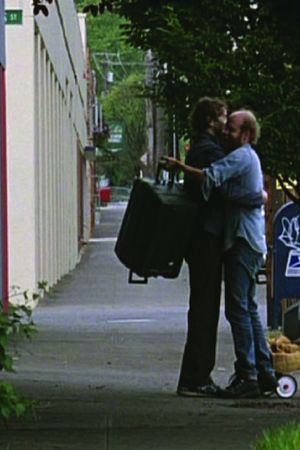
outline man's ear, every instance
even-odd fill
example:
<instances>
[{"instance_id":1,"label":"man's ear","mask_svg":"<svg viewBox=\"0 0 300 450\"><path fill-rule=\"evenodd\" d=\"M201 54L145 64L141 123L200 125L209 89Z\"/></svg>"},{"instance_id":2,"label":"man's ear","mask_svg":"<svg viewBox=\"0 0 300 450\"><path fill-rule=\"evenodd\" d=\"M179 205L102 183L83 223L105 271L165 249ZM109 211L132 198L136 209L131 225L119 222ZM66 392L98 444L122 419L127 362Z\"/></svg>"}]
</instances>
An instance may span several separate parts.
<instances>
[{"instance_id":1,"label":"man's ear","mask_svg":"<svg viewBox=\"0 0 300 450\"><path fill-rule=\"evenodd\" d=\"M250 130L247 130L242 132L241 140L243 144L249 143L251 138L251 134Z\"/></svg>"}]
</instances>

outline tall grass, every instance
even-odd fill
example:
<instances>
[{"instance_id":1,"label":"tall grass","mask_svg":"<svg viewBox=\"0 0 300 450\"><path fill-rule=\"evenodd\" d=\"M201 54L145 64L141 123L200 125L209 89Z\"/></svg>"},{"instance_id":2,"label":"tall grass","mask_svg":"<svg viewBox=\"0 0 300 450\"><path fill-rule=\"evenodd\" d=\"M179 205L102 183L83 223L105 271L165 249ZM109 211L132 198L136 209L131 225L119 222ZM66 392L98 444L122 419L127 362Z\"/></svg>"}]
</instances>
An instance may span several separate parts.
<instances>
[{"instance_id":1,"label":"tall grass","mask_svg":"<svg viewBox=\"0 0 300 450\"><path fill-rule=\"evenodd\" d=\"M300 423L292 422L277 428L268 429L264 431L262 436L258 439L255 445L253 450L300 450Z\"/></svg>"}]
</instances>

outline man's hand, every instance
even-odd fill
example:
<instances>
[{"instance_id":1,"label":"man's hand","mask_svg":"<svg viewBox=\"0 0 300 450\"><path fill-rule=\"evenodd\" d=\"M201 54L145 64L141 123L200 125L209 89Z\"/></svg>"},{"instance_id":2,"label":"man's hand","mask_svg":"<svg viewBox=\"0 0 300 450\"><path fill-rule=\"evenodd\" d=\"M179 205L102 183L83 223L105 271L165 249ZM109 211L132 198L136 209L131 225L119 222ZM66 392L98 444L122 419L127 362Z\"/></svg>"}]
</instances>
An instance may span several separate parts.
<instances>
[{"instance_id":1,"label":"man's hand","mask_svg":"<svg viewBox=\"0 0 300 450\"><path fill-rule=\"evenodd\" d=\"M160 164L167 170L183 170L184 164L180 161L172 157L164 156L160 158Z\"/></svg>"},{"instance_id":2,"label":"man's hand","mask_svg":"<svg viewBox=\"0 0 300 450\"><path fill-rule=\"evenodd\" d=\"M201 181L202 181L205 175L205 173L203 170L187 165L180 161L172 157L167 156L163 156L160 160L164 166L165 169L168 170L178 171L181 170L186 173L192 176Z\"/></svg>"}]
</instances>

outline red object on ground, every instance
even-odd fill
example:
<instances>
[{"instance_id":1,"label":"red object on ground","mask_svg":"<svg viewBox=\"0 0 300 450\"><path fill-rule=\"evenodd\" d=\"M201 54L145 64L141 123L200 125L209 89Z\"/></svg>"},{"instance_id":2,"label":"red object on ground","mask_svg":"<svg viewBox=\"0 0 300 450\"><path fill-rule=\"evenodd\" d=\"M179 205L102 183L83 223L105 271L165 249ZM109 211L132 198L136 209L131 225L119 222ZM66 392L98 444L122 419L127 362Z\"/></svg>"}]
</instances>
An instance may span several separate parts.
<instances>
[{"instance_id":1,"label":"red object on ground","mask_svg":"<svg viewBox=\"0 0 300 450\"><path fill-rule=\"evenodd\" d=\"M112 196L112 191L111 187L107 186L109 187L104 187L100 188L100 199L102 203L107 203L111 202Z\"/></svg>"}]
</instances>

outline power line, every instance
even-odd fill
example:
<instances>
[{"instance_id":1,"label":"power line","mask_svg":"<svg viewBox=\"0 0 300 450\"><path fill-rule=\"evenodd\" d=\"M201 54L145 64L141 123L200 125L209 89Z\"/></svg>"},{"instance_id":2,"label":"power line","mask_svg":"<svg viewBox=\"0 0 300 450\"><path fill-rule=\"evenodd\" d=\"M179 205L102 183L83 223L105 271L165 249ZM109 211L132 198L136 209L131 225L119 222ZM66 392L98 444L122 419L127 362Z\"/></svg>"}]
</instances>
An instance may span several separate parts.
<instances>
[{"instance_id":1,"label":"power line","mask_svg":"<svg viewBox=\"0 0 300 450\"><path fill-rule=\"evenodd\" d=\"M96 68L98 72L105 81L106 79L106 77L104 72L100 66L99 66L98 62L95 57L93 53L92 56L92 57L95 64Z\"/></svg>"},{"instance_id":2,"label":"power line","mask_svg":"<svg viewBox=\"0 0 300 450\"><path fill-rule=\"evenodd\" d=\"M149 66L149 62L134 61L130 61L124 62L121 60L121 56L119 52L115 53L109 52L93 52L93 56L98 57L100 56L102 58L99 62L102 64L108 64L116 66L124 66L126 65L130 66L139 65L145 67L145 66ZM112 57L118 60L116 61L112 61L111 57Z\"/></svg>"}]
</instances>

